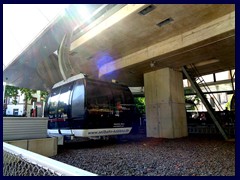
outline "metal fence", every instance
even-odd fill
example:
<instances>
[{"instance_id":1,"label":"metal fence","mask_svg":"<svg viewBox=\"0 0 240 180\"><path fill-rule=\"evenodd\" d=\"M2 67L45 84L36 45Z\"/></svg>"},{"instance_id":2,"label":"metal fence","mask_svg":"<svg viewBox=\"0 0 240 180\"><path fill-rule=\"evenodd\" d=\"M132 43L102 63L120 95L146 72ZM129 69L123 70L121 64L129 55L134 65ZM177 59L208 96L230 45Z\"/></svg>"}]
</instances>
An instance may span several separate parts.
<instances>
[{"instance_id":1,"label":"metal fence","mask_svg":"<svg viewBox=\"0 0 240 180\"><path fill-rule=\"evenodd\" d=\"M97 176L96 174L83 170L55 160L46 157L26 150L9 144L3 142L3 176Z\"/></svg>"}]
</instances>

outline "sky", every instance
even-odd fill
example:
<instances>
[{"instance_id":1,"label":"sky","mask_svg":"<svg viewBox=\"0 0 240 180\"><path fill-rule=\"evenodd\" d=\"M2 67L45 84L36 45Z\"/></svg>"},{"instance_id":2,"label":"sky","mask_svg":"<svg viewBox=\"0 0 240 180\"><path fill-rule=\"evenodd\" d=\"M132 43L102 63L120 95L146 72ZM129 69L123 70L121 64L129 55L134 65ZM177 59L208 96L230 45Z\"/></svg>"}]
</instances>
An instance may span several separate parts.
<instances>
[{"instance_id":1,"label":"sky","mask_svg":"<svg viewBox=\"0 0 240 180\"><path fill-rule=\"evenodd\" d=\"M63 12L68 5L66 4L3 4L3 69L10 63L38 36L40 32L48 26L48 24L52 22L59 14Z\"/></svg>"}]
</instances>

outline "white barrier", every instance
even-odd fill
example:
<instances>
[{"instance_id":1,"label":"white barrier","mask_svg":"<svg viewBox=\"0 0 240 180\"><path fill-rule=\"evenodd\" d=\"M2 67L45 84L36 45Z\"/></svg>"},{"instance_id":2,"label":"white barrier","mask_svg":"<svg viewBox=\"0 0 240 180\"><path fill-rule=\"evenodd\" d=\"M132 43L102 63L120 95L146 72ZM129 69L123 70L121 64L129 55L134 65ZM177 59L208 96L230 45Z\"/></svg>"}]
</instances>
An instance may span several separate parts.
<instances>
[{"instance_id":1,"label":"white barrier","mask_svg":"<svg viewBox=\"0 0 240 180\"><path fill-rule=\"evenodd\" d=\"M97 174L92 173L75 167L55 160L49 158L29 151L9 144L3 142L3 175L6 176L97 176Z\"/></svg>"}]
</instances>

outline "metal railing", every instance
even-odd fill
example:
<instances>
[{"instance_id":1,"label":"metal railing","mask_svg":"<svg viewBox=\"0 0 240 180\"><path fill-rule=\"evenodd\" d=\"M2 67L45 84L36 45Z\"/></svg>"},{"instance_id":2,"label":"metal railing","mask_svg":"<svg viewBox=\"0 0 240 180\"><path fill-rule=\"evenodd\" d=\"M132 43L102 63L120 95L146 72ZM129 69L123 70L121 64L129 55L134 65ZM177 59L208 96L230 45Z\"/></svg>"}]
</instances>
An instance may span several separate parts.
<instances>
[{"instance_id":1,"label":"metal railing","mask_svg":"<svg viewBox=\"0 0 240 180\"><path fill-rule=\"evenodd\" d=\"M187 78L190 81L191 85L197 94L198 96L201 100L208 112L214 123L226 141L227 140L228 140L226 133L219 122L219 118L216 113L214 109L212 108L211 104L210 104L205 96L199 86L199 82L197 83L194 75L188 72L188 70L186 66L184 66L183 65L182 70L184 74Z\"/></svg>"},{"instance_id":2,"label":"metal railing","mask_svg":"<svg viewBox=\"0 0 240 180\"><path fill-rule=\"evenodd\" d=\"M208 85L205 81L201 74L200 74L198 70L194 64L189 64L192 77L196 78L195 79L195 82L204 89L201 90L206 92L204 93L208 93L208 94L213 101L212 101L217 109L219 109L219 111L223 111L224 109L222 107L220 102L219 101L211 91L211 90Z\"/></svg>"},{"instance_id":3,"label":"metal railing","mask_svg":"<svg viewBox=\"0 0 240 180\"><path fill-rule=\"evenodd\" d=\"M29 151L9 144L3 142L3 176L97 176L97 174L92 173L75 167L55 160L49 158Z\"/></svg>"}]
</instances>

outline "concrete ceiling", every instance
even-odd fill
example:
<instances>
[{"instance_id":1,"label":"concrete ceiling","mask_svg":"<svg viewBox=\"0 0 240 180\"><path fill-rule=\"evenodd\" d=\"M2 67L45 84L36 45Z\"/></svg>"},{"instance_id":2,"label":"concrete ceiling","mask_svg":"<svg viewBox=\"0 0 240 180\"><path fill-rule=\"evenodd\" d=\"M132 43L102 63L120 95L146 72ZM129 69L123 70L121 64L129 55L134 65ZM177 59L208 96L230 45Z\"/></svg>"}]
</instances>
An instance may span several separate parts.
<instances>
[{"instance_id":1,"label":"concrete ceiling","mask_svg":"<svg viewBox=\"0 0 240 180\"><path fill-rule=\"evenodd\" d=\"M129 86L144 86L143 74L152 71L162 68L169 67L179 71L183 65L195 64L199 71L202 75L206 74L235 68L235 6L228 4L192 4L155 4L151 6L155 8L145 16L138 13L150 5L142 4L134 5L130 5L113 5L95 18L91 23L81 28L82 32L75 30L70 48L69 56L69 60L75 73L83 72L92 78L100 78L106 80L115 79ZM51 88L52 85L62 79L59 71L57 58L52 54L58 47L64 34L70 26L66 19L62 17L46 31L44 35L29 48L24 52L9 66L3 72L3 80L18 86L41 90ZM161 27L157 26L158 23L170 21ZM150 66L151 63L155 65Z\"/></svg>"}]
</instances>

